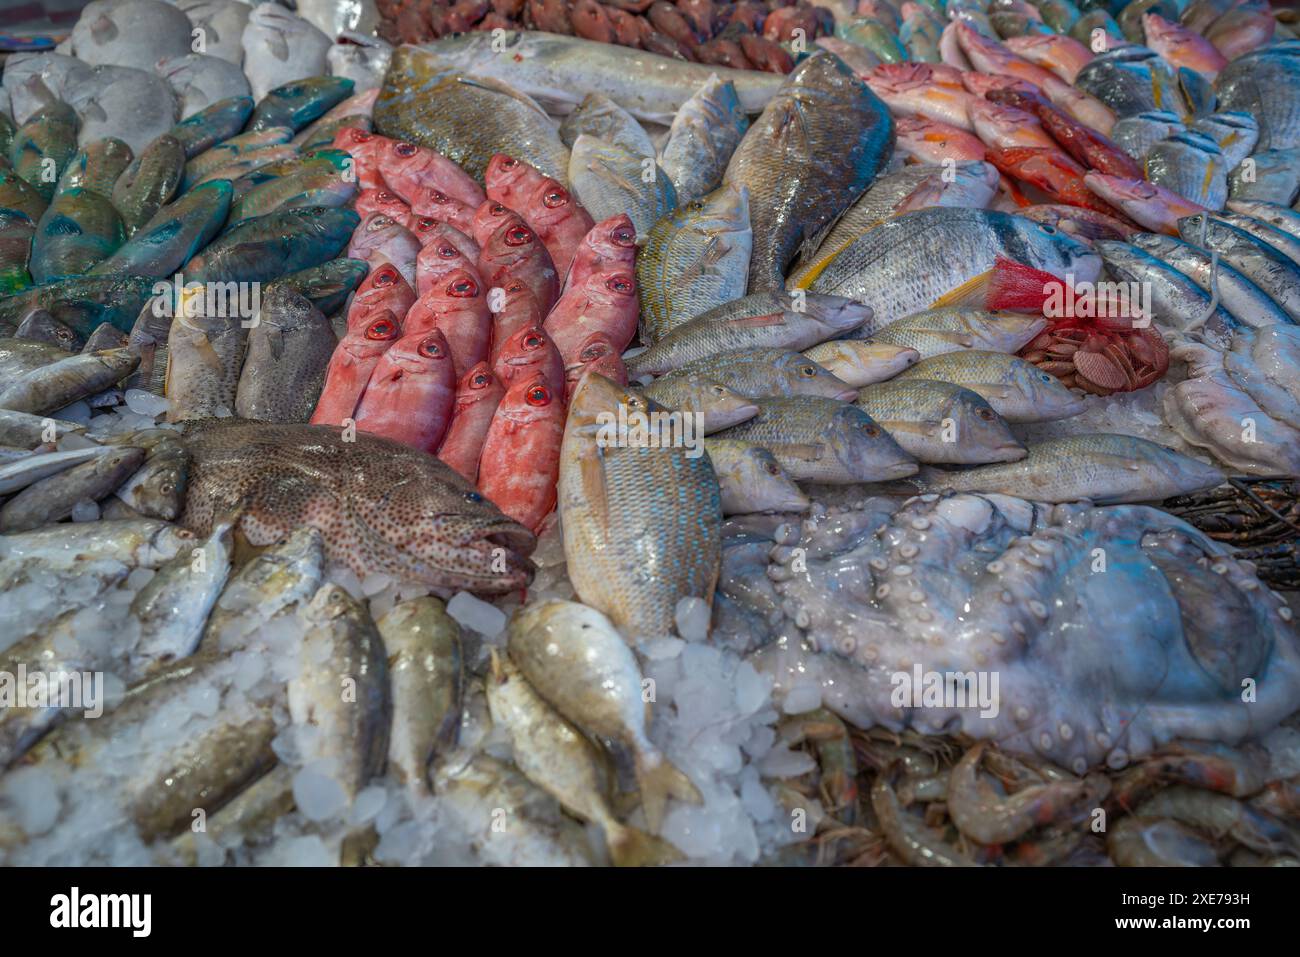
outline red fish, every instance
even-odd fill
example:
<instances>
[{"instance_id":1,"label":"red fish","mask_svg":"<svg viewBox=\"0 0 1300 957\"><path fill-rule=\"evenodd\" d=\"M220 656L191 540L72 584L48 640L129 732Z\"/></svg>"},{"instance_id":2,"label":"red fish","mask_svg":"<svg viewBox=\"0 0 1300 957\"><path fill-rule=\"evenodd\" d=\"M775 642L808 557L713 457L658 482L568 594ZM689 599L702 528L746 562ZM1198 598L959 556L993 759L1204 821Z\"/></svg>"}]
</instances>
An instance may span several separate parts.
<instances>
[{"instance_id":1,"label":"red fish","mask_svg":"<svg viewBox=\"0 0 1300 957\"><path fill-rule=\"evenodd\" d=\"M978 96L988 98L991 92L997 90L1016 90L1032 93L1040 93L1039 89L1027 81L1013 77L994 74L985 74L972 71L967 71L961 74L961 83L970 92Z\"/></svg>"},{"instance_id":2,"label":"red fish","mask_svg":"<svg viewBox=\"0 0 1300 957\"><path fill-rule=\"evenodd\" d=\"M349 242L347 257L367 261L373 269L384 263L391 263L396 266L410 285L415 286L415 262L421 247L419 242L403 223L382 213L374 213L364 218L354 231Z\"/></svg>"},{"instance_id":3,"label":"red fish","mask_svg":"<svg viewBox=\"0 0 1300 957\"><path fill-rule=\"evenodd\" d=\"M1038 93L1018 90L999 90L988 93L988 99L993 102L1008 105L1033 114L1056 142L1078 162L1090 168L1107 174L1131 179L1143 177L1141 167L1112 140L1087 126L1054 105Z\"/></svg>"},{"instance_id":4,"label":"red fish","mask_svg":"<svg viewBox=\"0 0 1300 957\"><path fill-rule=\"evenodd\" d=\"M963 129L944 123L919 117L901 117L895 122L896 148L916 163L940 165L949 160L961 162L984 159L985 146L979 138Z\"/></svg>"},{"instance_id":5,"label":"red fish","mask_svg":"<svg viewBox=\"0 0 1300 957\"><path fill-rule=\"evenodd\" d=\"M481 204L485 197L477 183L454 162L436 151L405 142L399 141L379 153L380 169L384 180L392 190L409 203L413 203L415 197L421 188L433 188L473 208Z\"/></svg>"},{"instance_id":6,"label":"red fish","mask_svg":"<svg viewBox=\"0 0 1300 957\"><path fill-rule=\"evenodd\" d=\"M397 268L392 263L384 263L370 271L351 298L348 307L346 319L348 332L361 329L382 312L389 312L399 324L416 300L416 295Z\"/></svg>"},{"instance_id":7,"label":"red fish","mask_svg":"<svg viewBox=\"0 0 1300 957\"><path fill-rule=\"evenodd\" d=\"M480 273L489 287L503 286L513 279L521 280L528 286L543 314L548 314L558 298L558 276L553 262L538 234L516 214L511 214L508 220L496 229L487 242L483 244L478 263Z\"/></svg>"},{"instance_id":8,"label":"red fish","mask_svg":"<svg viewBox=\"0 0 1300 957\"><path fill-rule=\"evenodd\" d=\"M424 218L449 224L463 232L471 232L476 207L470 206L450 196L441 190L433 187L420 187L411 193L410 216L414 221Z\"/></svg>"},{"instance_id":9,"label":"red fish","mask_svg":"<svg viewBox=\"0 0 1300 957\"><path fill-rule=\"evenodd\" d=\"M522 219L514 210L495 200L487 200L475 210L469 230L466 230L480 247L484 246L494 233L500 226L514 218Z\"/></svg>"},{"instance_id":10,"label":"red fish","mask_svg":"<svg viewBox=\"0 0 1300 957\"><path fill-rule=\"evenodd\" d=\"M494 373L507 388L521 380L526 379L537 373L542 374L548 384L557 390L557 394L563 394L565 379L564 362L551 336L540 325L519 330L503 343L492 365Z\"/></svg>"},{"instance_id":11,"label":"red fish","mask_svg":"<svg viewBox=\"0 0 1300 957\"><path fill-rule=\"evenodd\" d=\"M583 342L572 363L567 364L565 368L566 388L566 403L570 400L578 383L587 372L594 371L621 385L628 385L628 375L619 350L605 333L597 332L592 334Z\"/></svg>"},{"instance_id":12,"label":"red fish","mask_svg":"<svg viewBox=\"0 0 1300 957\"><path fill-rule=\"evenodd\" d=\"M396 317L389 311L371 317L364 327L349 331L339 342L331 356L323 388L310 424L341 425L347 419L352 417L373 371L386 351L400 336L400 327Z\"/></svg>"},{"instance_id":13,"label":"red fish","mask_svg":"<svg viewBox=\"0 0 1300 957\"><path fill-rule=\"evenodd\" d=\"M380 171L380 153L398 141L353 127L346 127L337 131L332 144L333 148L344 150L353 157L357 184L362 190L374 188L379 189L387 188Z\"/></svg>"},{"instance_id":14,"label":"red fish","mask_svg":"<svg viewBox=\"0 0 1300 957\"><path fill-rule=\"evenodd\" d=\"M358 429L389 438L414 448L432 452L437 449L449 424L457 382L448 345L441 332L436 329L405 334L384 353L375 367L358 404L354 417Z\"/></svg>"},{"instance_id":15,"label":"red fish","mask_svg":"<svg viewBox=\"0 0 1300 957\"><path fill-rule=\"evenodd\" d=\"M634 264L636 249L636 234L630 218L625 214L616 214L594 225L578 246L564 283L565 290L574 285L582 285L588 276L595 272L620 267L631 270Z\"/></svg>"},{"instance_id":16,"label":"red fish","mask_svg":"<svg viewBox=\"0 0 1300 957\"><path fill-rule=\"evenodd\" d=\"M468 236L449 224L430 222L429 228L416 233L423 243L423 248L417 257L416 270L417 280L416 293L422 297L440 279L456 269L467 269L477 273L476 265L480 251L478 245Z\"/></svg>"},{"instance_id":17,"label":"red fish","mask_svg":"<svg viewBox=\"0 0 1300 957\"><path fill-rule=\"evenodd\" d=\"M570 192L554 179L547 178L525 199L522 214L526 222L537 230L560 277L566 275L578 247L595 224L591 216Z\"/></svg>"},{"instance_id":18,"label":"red fish","mask_svg":"<svg viewBox=\"0 0 1300 957\"><path fill-rule=\"evenodd\" d=\"M510 209L520 211L524 209L525 199L547 180L546 176L529 164L503 153L495 153L490 160L484 174L486 195L488 199L501 204Z\"/></svg>"},{"instance_id":19,"label":"red fish","mask_svg":"<svg viewBox=\"0 0 1300 957\"><path fill-rule=\"evenodd\" d=\"M408 335L436 328L444 335L450 350L457 380L476 364L487 358L492 325L491 315L487 305L484 285L477 272L467 269L458 269L445 276L412 306L404 326L404 334Z\"/></svg>"},{"instance_id":20,"label":"red fish","mask_svg":"<svg viewBox=\"0 0 1300 957\"><path fill-rule=\"evenodd\" d=\"M543 326L544 317L529 287L520 280L512 280L504 286L490 289L488 295L488 304L493 313L493 328L491 340L491 360L494 365L503 347L515 334L524 329Z\"/></svg>"},{"instance_id":21,"label":"red fish","mask_svg":"<svg viewBox=\"0 0 1300 957\"><path fill-rule=\"evenodd\" d=\"M1021 147L1006 149L991 147L986 150L987 159L1002 172L1031 184L1061 203L1092 209L1117 218L1122 215L1087 188L1083 180L1086 170L1063 152L1055 149Z\"/></svg>"},{"instance_id":22,"label":"red fish","mask_svg":"<svg viewBox=\"0 0 1300 957\"><path fill-rule=\"evenodd\" d=\"M457 385L450 425L437 454L439 458L472 483L476 483L480 456L494 413L505 393L505 387L493 373L486 362L480 362L466 373Z\"/></svg>"},{"instance_id":23,"label":"red fish","mask_svg":"<svg viewBox=\"0 0 1300 957\"><path fill-rule=\"evenodd\" d=\"M410 208L405 201L386 188L368 188L361 191L356 197L355 210L362 219L376 213L387 215L401 222L406 220L411 214Z\"/></svg>"},{"instance_id":24,"label":"red fish","mask_svg":"<svg viewBox=\"0 0 1300 957\"><path fill-rule=\"evenodd\" d=\"M621 268L591 274L581 286L571 286L546 318L545 328L554 340L566 365L574 361L584 342L595 332L604 332L620 352L627 347L636 333L639 310L639 298L633 272Z\"/></svg>"},{"instance_id":25,"label":"red fish","mask_svg":"<svg viewBox=\"0 0 1300 957\"><path fill-rule=\"evenodd\" d=\"M565 407L560 393L538 374L511 386L497 408L488 430L479 463L479 490L508 516L536 531L555 505L561 443L565 420Z\"/></svg>"}]
</instances>

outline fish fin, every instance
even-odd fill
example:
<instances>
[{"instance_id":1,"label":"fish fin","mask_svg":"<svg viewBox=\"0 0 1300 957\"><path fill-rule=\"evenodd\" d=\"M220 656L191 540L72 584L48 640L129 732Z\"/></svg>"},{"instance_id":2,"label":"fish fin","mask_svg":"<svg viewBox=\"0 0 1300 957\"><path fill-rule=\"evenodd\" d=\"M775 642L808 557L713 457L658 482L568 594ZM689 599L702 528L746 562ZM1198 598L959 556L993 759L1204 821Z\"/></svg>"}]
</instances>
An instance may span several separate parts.
<instances>
[{"instance_id":1,"label":"fish fin","mask_svg":"<svg viewBox=\"0 0 1300 957\"><path fill-rule=\"evenodd\" d=\"M492 78L481 76L458 75L454 76L455 81L463 85L476 87L507 96L519 102L528 106L549 120L548 116L536 100L519 92L502 82Z\"/></svg>"},{"instance_id":2,"label":"fish fin","mask_svg":"<svg viewBox=\"0 0 1300 957\"><path fill-rule=\"evenodd\" d=\"M282 359L285 349L283 332L278 328L274 328L266 333L266 337L272 358L278 361Z\"/></svg>"},{"instance_id":3,"label":"fish fin","mask_svg":"<svg viewBox=\"0 0 1300 957\"><path fill-rule=\"evenodd\" d=\"M729 324L744 327L763 327L784 325L786 320L783 312L770 313L772 314L749 316L742 316L726 320Z\"/></svg>"},{"instance_id":4,"label":"fish fin","mask_svg":"<svg viewBox=\"0 0 1300 957\"><path fill-rule=\"evenodd\" d=\"M987 293L983 305L989 309L1042 314L1044 307L1053 294L1048 287L1059 287L1061 292L1065 292L1065 284L1056 276L1051 273L1028 266L1001 256L996 256L993 270L991 270Z\"/></svg>"},{"instance_id":5,"label":"fish fin","mask_svg":"<svg viewBox=\"0 0 1300 957\"><path fill-rule=\"evenodd\" d=\"M965 308L978 308L984 305L996 267L971 278L951 289L933 302L926 308L931 309L960 307Z\"/></svg>"},{"instance_id":6,"label":"fish fin","mask_svg":"<svg viewBox=\"0 0 1300 957\"><path fill-rule=\"evenodd\" d=\"M702 796L692 781L662 755L654 764L647 761L644 755L639 753L636 768L636 775L646 821L651 830L658 830L662 822L668 797L696 804L702 803Z\"/></svg>"},{"instance_id":7,"label":"fish fin","mask_svg":"<svg viewBox=\"0 0 1300 957\"><path fill-rule=\"evenodd\" d=\"M685 857L677 848L661 838L632 827L611 822L604 827L612 863L617 867L657 866L677 862Z\"/></svg>"},{"instance_id":8,"label":"fish fin","mask_svg":"<svg viewBox=\"0 0 1300 957\"><path fill-rule=\"evenodd\" d=\"M267 32L266 37L266 44L269 51L274 57L282 62L287 61L289 57L289 46L284 34L277 30L272 30Z\"/></svg>"},{"instance_id":9,"label":"fish fin","mask_svg":"<svg viewBox=\"0 0 1300 957\"><path fill-rule=\"evenodd\" d=\"M594 454L583 457L580 463L582 486L586 494L588 504L595 514L597 527L601 532L602 538L609 523L609 502L606 485L602 448L597 444Z\"/></svg>"},{"instance_id":10,"label":"fish fin","mask_svg":"<svg viewBox=\"0 0 1300 957\"><path fill-rule=\"evenodd\" d=\"M111 41L119 35L119 29L113 20L106 14L102 14L90 25L90 32L95 44L100 45Z\"/></svg>"}]
</instances>

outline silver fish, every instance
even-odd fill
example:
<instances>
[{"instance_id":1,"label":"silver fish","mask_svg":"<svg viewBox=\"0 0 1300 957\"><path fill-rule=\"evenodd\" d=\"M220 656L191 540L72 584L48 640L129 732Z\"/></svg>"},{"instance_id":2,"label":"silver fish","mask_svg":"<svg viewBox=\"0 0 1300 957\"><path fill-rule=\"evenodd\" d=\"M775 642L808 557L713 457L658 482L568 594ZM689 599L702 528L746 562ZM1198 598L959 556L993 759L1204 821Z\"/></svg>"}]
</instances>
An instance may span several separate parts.
<instances>
[{"instance_id":1,"label":"silver fish","mask_svg":"<svg viewBox=\"0 0 1300 957\"><path fill-rule=\"evenodd\" d=\"M306 20L277 5L263 3L253 8L242 36L245 69L254 99L260 100L272 90L289 82L326 74L326 55L332 45L331 38Z\"/></svg>"},{"instance_id":2,"label":"silver fish","mask_svg":"<svg viewBox=\"0 0 1300 957\"><path fill-rule=\"evenodd\" d=\"M588 94L575 110L566 116L560 126L560 136L563 143L572 149L580 135L585 134L626 150L642 158L654 158L656 154L653 143L643 127L629 113L608 97L593 92Z\"/></svg>"},{"instance_id":3,"label":"silver fish","mask_svg":"<svg viewBox=\"0 0 1300 957\"><path fill-rule=\"evenodd\" d=\"M855 404L891 435L905 451L921 462L972 465L1020 460L1027 454L1006 423L980 395L950 383L919 379L901 379L869 386L861 391Z\"/></svg>"},{"instance_id":4,"label":"silver fish","mask_svg":"<svg viewBox=\"0 0 1300 957\"><path fill-rule=\"evenodd\" d=\"M661 164L677 191L679 202L688 202L708 194L720 185L731 157L748 129L749 123L732 82L721 80L715 73L676 112L661 157Z\"/></svg>"},{"instance_id":5,"label":"silver fish","mask_svg":"<svg viewBox=\"0 0 1300 957\"><path fill-rule=\"evenodd\" d=\"M657 222L678 206L678 198L673 183L653 159L584 133L579 135L573 143L568 166L568 180L582 205L596 222L625 212L631 220L638 236L646 236Z\"/></svg>"},{"instance_id":6,"label":"silver fish","mask_svg":"<svg viewBox=\"0 0 1300 957\"><path fill-rule=\"evenodd\" d=\"M960 385L981 395L1000 416L1011 422L1051 421L1079 414L1085 407L1084 401L1053 376L1027 361L1004 353L971 350L944 354L922 360L898 375L897 381L921 379L941 381Z\"/></svg>"},{"instance_id":7,"label":"silver fish","mask_svg":"<svg viewBox=\"0 0 1300 957\"><path fill-rule=\"evenodd\" d=\"M804 512L811 506L810 501L787 474L771 451L759 445L734 439L710 438L705 444L719 484L723 516L764 511L785 512Z\"/></svg>"}]
</instances>

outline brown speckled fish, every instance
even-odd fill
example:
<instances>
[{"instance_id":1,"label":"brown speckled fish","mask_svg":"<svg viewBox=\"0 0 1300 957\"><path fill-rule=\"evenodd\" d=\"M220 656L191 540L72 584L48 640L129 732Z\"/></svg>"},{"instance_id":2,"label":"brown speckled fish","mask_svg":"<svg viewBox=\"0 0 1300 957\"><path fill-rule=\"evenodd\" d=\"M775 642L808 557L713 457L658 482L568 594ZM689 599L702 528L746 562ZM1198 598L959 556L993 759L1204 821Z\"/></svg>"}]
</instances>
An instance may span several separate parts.
<instances>
[{"instance_id":1,"label":"brown speckled fish","mask_svg":"<svg viewBox=\"0 0 1300 957\"><path fill-rule=\"evenodd\" d=\"M193 457L182 525L206 533L218 516L239 512L238 529L253 546L270 545L304 524L314 526L324 533L326 557L351 568L360 577L379 572L400 580L485 594L499 594L528 586L534 569L526 557L535 547L534 535L502 514L450 468L432 456L362 431L350 437L336 427L256 423L229 418L201 420L188 424L184 441Z\"/></svg>"}]
</instances>

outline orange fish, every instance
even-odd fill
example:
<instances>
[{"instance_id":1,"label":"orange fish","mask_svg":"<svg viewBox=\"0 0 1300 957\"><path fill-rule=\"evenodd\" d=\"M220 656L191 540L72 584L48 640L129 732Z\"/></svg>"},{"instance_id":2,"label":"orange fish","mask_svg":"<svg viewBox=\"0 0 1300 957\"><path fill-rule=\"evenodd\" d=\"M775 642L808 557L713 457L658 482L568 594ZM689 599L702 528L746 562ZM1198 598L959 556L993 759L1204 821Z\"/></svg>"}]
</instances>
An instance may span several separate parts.
<instances>
[{"instance_id":1,"label":"orange fish","mask_svg":"<svg viewBox=\"0 0 1300 957\"><path fill-rule=\"evenodd\" d=\"M339 342L331 356L321 394L311 419L311 424L341 426L345 420L352 417L373 371L386 351L401 335L399 323L391 312L383 311L370 317L362 327L349 331Z\"/></svg>"},{"instance_id":2,"label":"orange fish","mask_svg":"<svg viewBox=\"0 0 1300 957\"><path fill-rule=\"evenodd\" d=\"M508 516L535 531L555 506L560 454L565 418L563 397L539 373L510 387L497 408L488 430L479 463L479 490Z\"/></svg>"},{"instance_id":3,"label":"orange fish","mask_svg":"<svg viewBox=\"0 0 1300 957\"><path fill-rule=\"evenodd\" d=\"M419 298L408 313L404 326L404 334L411 335L438 329L444 335L452 357L454 369L453 383L474 366L487 358L492 325L491 314L487 304L485 285L476 271L465 268L454 270L435 283L425 295Z\"/></svg>"},{"instance_id":4,"label":"orange fish","mask_svg":"<svg viewBox=\"0 0 1300 957\"><path fill-rule=\"evenodd\" d=\"M450 425L437 454L440 459L472 483L476 483L480 455L494 414L506 391L505 387L493 373L486 362L480 362L466 373L457 386Z\"/></svg>"},{"instance_id":5,"label":"orange fish","mask_svg":"<svg viewBox=\"0 0 1300 957\"><path fill-rule=\"evenodd\" d=\"M519 330L503 343L501 350L493 362L493 371L507 388L540 373L543 378L558 394L562 394L565 380L565 366L559 351L552 339L541 326L535 326Z\"/></svg>"},{"instance_id":6,"label":"orange fish","mask_svg":"<svg viewBox=\"0 0 1300 957\"><path fill-rule=\"evenodd\" d=\"M382 355L374 369L358 404L354 417L358 429L385 437L409 446L433 453L438 447L450 421L456 386L451 355L446 339L438 329L405 334Z\"/></svg>"}]
</instances>

